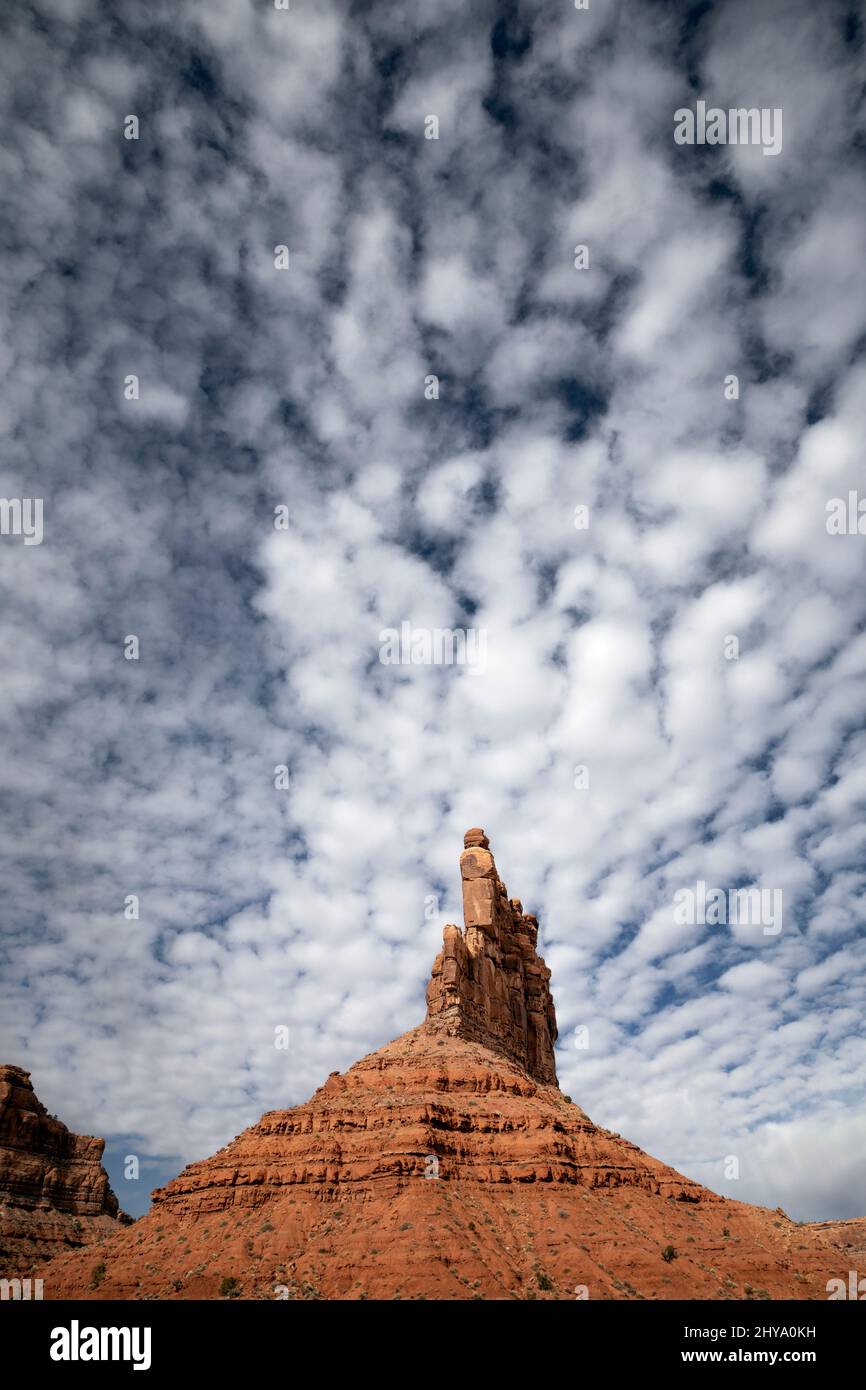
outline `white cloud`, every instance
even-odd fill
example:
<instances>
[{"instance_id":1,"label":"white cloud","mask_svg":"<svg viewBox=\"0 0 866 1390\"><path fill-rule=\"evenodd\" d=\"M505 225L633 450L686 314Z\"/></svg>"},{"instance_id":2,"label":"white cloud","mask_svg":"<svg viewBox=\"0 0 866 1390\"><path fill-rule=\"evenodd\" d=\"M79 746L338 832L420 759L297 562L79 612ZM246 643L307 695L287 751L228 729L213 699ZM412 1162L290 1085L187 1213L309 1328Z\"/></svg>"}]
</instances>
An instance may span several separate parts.
<instances>
[{"instance_id":1,"label":"white cloud","mask_svg":"<svg viewBox=\"0 0 866 1390\"><path fill-rule=\"evenodd\" d=\"M21 232L2 293L4 494L46 497L44 545L2 545L5 789L12 796L0 1053L31 1068L42 1099L78 1129L126 1136L170 1166L212 1150L265 1109L303 1100L326 1075L417 1022L443 923L458 916L456 860L465 826L484 824L509 887L539 916L561 1024L562 1084L591 1115L717 1188L728 1152L743 1158L736 1195L817 1217L864 1209L849 1157L862 1097L864 768L862 593L866 540L826 534L826 501L861 485L865 368L855 360L862 239L849 145L857 77L840 29L806 6L724 7L697 26L691 62L724 104L785 103L784 154L677 148L671 130L686 78L674 17L637 8L613 38L614 9L549 11L532 20L532 44L495 56L486 14L450 3L418 16L399 4L349 22L339 7L297 3L288 14L221 0L136 32L108 59L95 4L63 5L62 25L81 24L79 63L59 62L57 30L16 21L0 59L7 94L25 70L50 121L14 105L4 111L10 208ZM486 630L487 671L380 664L379 631L401 623ZM725 890L752 884L783 892L784 931L676 923L673 893L702 881ZM124 143L118 121L141 104L142 140ZM122 401L127 373L141 375L142 401ZM140 635L141 661L123 660L125 634ZM591 245L591 270L573 268L575 243ZM290 246L291 270L274 269L274 245ZM440 141L422 138L428 113L440 115ZM591 1029L586 1052L568 1043L579 1023ZM423 399L427 374L440 376L440 400ZM278 1025L290 1026L290 1053L273 1048ZM140 919L122 916L129 893L140 896ZM289 530L274 529L275 505L289 507ZM730 372L740 376L739 401L723 395Z\"/></svg>"}]
</instances>

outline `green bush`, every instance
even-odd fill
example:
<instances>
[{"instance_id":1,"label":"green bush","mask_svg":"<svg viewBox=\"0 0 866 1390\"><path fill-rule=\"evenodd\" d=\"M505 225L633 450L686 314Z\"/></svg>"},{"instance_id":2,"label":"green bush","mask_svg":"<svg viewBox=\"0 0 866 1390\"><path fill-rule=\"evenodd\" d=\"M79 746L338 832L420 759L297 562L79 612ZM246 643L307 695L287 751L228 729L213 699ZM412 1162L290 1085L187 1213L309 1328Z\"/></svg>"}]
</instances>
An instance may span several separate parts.
<instances>
[{"instance_id":1,"label":"green bush","mask_svg":"<svg viewBox=\"0 0 866 1390\"><path fill-rule=\"evenodd\" d=\"M661 1251L662 1259L666 1262L670 1262L677 1258L678 1253L675 1247L669 1244Z\"/></svg>"},{"instance_id":2,"label":"green bush","mask_svg":"<svg viewBox=\"0 0 866 1390\"><path fill-rule=\"evenodd\" d=\"M233 1277L226 1276L222 1278L219 1288L219 1293L220 1297L232 1298L238 1296L239 1290L238 1280Z\"/></svg>"}]
</instances>

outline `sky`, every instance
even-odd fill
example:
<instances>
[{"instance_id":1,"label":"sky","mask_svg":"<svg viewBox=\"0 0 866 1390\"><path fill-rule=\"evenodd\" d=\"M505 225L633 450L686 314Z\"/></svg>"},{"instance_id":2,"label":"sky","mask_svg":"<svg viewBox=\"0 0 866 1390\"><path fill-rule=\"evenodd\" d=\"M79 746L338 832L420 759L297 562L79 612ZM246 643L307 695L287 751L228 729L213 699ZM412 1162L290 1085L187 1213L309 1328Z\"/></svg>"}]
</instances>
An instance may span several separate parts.
<instances>
[{"instance_id":1,"label":"sky","mask_svg":"<svg viewBox=\"0 0 866 1390\"><path fill-rule=\"evenodd\" d=\"M107 1136L107 1164L123 1207L143 1211L151 1188L417 1023L444 923L460 920L458 859L466 827L484 826L509 891L537 916L558 1015L560 1085L593 1118L715 1190L810 1220L866 1213L865 535L828 532L828 503L862 489L866 394L863 22L854 5L783 0L712 3L378 3L242 0L22 0L0 17L0 317L0 496L43 500L42 543L0 534L2 899L0 1058L30 1069L40 1100L75 1130ZM782 111L782 145L676 143L675 112L697 105ZM382 663L382 633L403 624L484 633L482 665ZM771 925L685 921L675 905L701 882L724 893L755 886L784 906Z\"/></svg>"}]
</instances>

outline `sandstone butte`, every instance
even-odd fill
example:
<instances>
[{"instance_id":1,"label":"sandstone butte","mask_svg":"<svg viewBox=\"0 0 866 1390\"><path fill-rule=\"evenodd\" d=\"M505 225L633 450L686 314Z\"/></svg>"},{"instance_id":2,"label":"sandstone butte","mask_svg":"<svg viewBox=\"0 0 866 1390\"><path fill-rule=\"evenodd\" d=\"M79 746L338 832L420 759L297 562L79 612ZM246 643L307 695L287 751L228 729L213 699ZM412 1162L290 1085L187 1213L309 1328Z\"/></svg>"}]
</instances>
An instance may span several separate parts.
<instances>
[{"instance_id":1,"label":"sandstone butte","mask_svg":"<svg viewBox=\"0 0 866 1390\"><path fill-rule=\"evenodd\" d=\"M49 1114L34 1093L29 1073L16 1066L0 1064L0 1278L25 1278L35 1272L41 1274L41 1264L63 1249L89 1245L131 1219L122 1214L101 1163L104 1139L73 1134L61 1121Z\"/></svg>"},{"instance_id":2,"label":"sandstone butte","mask_svg":"<svg viewBox=\"0 0 866 1390\"><path fill-rule=\"evenodd\" d=\"M866 1267L866 1219L801 1225L784 1214L720 1197L595 1123L557 1087L554 1057L556 1023L547 967L536 952L537 920L508 898L483 831L471 830L461 860L465 928L449 925L428 986L426 1021L339 1074L333 1072L307 1103L267 1114L211 1158L193 1163L154 1195L150 1213L102 1241L98 1251L60 1255L44 1270L45 1298L450 1299L712 1299L771 1298L827 1299L827 1281Z\"/></svg>"}]
</instances>

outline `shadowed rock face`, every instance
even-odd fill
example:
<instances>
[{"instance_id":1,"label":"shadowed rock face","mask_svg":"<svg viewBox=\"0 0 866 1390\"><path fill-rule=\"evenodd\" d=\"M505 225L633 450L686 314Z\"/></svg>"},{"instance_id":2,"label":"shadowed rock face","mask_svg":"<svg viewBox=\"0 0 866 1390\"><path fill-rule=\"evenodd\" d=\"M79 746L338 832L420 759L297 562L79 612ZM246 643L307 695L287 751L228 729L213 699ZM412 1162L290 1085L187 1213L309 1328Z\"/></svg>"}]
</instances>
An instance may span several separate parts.
<instances>
[{"instance_id":1,"label":"shadowed rock face","mask_svg":"<svg viewBox=\"0 0 866 1390\"><path fill-rule=\"evenodd\" d=\"M102 1163L104 1139L74 1134L59 1120L49 1114L34 1093L28 1071L3 1063L0 1067L0 1255L12 1263L48 1257L67 1244L83 1244L114 1226L121 1213Z\"/></svg>"},{"instance_id":2,"label":"shadowed rock face","mask_svg":"<svg viewBox=\"0 0 866 1390\"><path fill-rule=\"evenodd\" d=\"M443 950L436 958L427 992L427 1026L434 1031L473 1040L514 1061L540 1082L557 1085L554 1052L557 1030L554 1006L549 987L550 972L536 950L538 919L523 912L519 899L509 900L483 830L475 828L466 833L460 863L463 896L464 930L450 924L444 928Z\"/></svg>"},{"instance_id":3,"label":"shadowed rock face","mask_svg":"<svg viewBox=\"0 0 866 1390\"><path fill-rule=\"evenodd\" d=\"M731 1298L751 1296L826 1298L826 1283L866 1252L866 1221L843 1223L844 1229L799 1226L784 1215L722 1198L595 1123L557 1087L552 1055L556 1026L547 970L535 951L537 923L506 895L482 830L471 830L461 860L465 927L447 926L428 990L428 1015L421 1025L325 1081L307 1102L289 1109L271 1111L212 1157L192 1164L153 1196L153 1209L129 1231L117 1231L99 1246L105 1277L92 1284L93 1254L60 1255L45 1270L46 1298L217 1298L223 1292L250 1298L573 1298L580 1287L592 1298Z\"/></svg>"},{"instance_id":4,"label":"shadowed rock face","mask_svg":"<svg viewBox=\"0 0 866 1390\"><path fill-rule=\"evenodd\" d=\"M101 1162L104 1146L104 1139L74 1134L59 1120L49 1115L34 1093L29 1073L15 1066L0 1064L0 1201L8 1205L34 1210L60 1211L76 1216L117 1216L119 1206Z\"/></svg>"}]
</instances>

